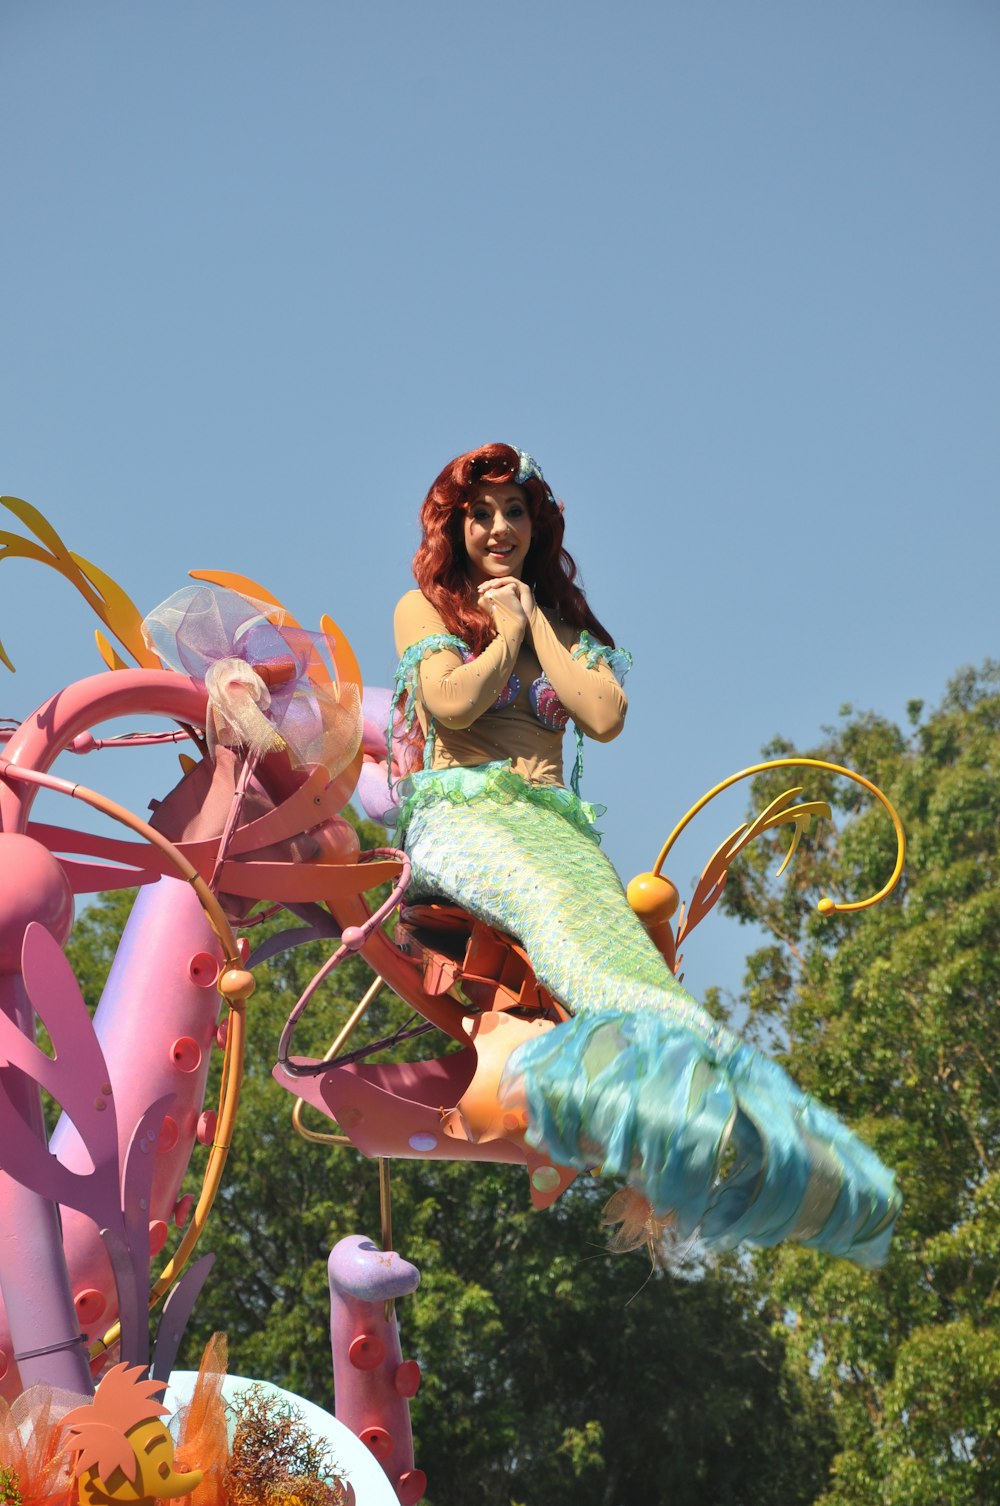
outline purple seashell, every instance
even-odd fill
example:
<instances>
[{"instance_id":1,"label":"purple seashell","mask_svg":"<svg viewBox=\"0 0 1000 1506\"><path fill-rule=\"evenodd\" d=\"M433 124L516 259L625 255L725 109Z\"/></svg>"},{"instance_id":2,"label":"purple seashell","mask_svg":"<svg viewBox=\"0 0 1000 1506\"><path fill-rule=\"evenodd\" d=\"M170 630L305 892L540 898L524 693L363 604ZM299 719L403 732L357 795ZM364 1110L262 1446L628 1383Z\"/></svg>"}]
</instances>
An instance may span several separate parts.
<instances>
[{"instance_id":1,"label":"purple seashell","mask_svg":"<svg viewBox=\"0 0 1000 1506\"><path fill-rule=\"evenodd\" d=\"M521 684L517 674L512 674L497 698L489 709L490 713L502 710L511 705L519 694L521 689Z\"/></svg>"},{"instance_id":2,"label":"purple seashell","mask_svg":"<svg viewBox=\"0 0 1000 1506\"><path fill-rule=\"evenodd\" d=\"M571 718L546 676L542 675L532 683L529 693L530 702L536 719L551 730L562 730Z\"/></svg>"}]
</instances>

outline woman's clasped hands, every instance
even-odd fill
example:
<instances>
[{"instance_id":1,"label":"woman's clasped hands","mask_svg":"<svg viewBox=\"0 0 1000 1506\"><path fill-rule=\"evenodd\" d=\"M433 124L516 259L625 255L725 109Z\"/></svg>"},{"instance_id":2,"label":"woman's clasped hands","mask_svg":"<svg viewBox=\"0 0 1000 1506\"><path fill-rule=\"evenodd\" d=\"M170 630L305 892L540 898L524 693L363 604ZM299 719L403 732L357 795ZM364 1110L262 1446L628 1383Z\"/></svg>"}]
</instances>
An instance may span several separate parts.
<instances>
[{"instance_id":1,"label":"woman's clasped hands","mask_svg":"<svg viewBox=\"0 0 1000 1506\"><path fill-rule=\"evenodd\" d=\"M534 597L530 586L522 580L512 576L505 576L481 582L477 588L480 603L489 610L496 604L503 606L522 626L527 626L535 607Z\"/></svg>"}]
</instances>

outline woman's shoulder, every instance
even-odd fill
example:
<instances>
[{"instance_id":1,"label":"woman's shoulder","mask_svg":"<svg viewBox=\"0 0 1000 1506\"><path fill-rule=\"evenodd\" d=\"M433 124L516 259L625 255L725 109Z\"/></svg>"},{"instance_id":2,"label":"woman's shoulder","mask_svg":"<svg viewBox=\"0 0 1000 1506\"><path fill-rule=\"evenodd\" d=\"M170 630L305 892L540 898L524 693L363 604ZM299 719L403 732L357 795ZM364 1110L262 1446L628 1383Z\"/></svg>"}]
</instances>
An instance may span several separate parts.
<instances>
[{"instance_id":1,"label":"woman's shoulder","mask_svg":"<svg viewBox=\"0 0 1000 1506\"><path fill-rule=\"evenodd\" d=\"M425 617L439 622L443 621L432 603L417 589L410 589L400 598L396 606L394 615L398 620L401 616L408 617Z\"/></svg>"},{"instance_id":2,"label":"woman's shoulder","mask_svg":"<svg viewBox=\"0 0 1000 1506\"><path fill-rule=\"evenodd\" d=\"M395 610L395 614L423 609L433 612L434 608L418 589L414 588L404 593L397 603Z\"/></svg>"},{"instance_id":3,"label":"woman's shoulder","mask_svg":"<svg viewBox=\"0 0 1000 1506\"><path fill-rule=\"evenodd\" d=\"M545 606L536 603L536 611L540 613L562 645L567 648L572 648L580 641L580 629L567 622L556 607Z\"/></svg>"},{"instance_id":4,"label":"woman's shoulder","mask_svg":"<svg viewBox=\"0 0 1000 1506\"><path fill-rule=\"evenodd\" d=\"M443 619L437 610L419 590L414 589L405 593L396 605L394 616L394 632L396 640L397 652L401 653L408 647L424 639L447 632Z\"/></svg>"}]
</instances>

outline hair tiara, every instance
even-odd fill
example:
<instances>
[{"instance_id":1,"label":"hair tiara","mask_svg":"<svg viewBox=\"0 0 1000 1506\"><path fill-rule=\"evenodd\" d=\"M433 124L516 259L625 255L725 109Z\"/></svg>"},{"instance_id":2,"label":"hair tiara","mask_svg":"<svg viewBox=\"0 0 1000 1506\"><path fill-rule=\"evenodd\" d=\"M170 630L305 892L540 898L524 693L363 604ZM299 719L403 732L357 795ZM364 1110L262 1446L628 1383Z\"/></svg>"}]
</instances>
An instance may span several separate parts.
<instances>
[{"instance_id":1,"label":"hair tiara","mask_svg":"<svg viewBox=\"0 0 1000 1506\"><path fill-rule=\"evenodd\" d=\"M544 477L540 467L534 457L525 451L517 450L519 465L514 479L517 485L524 485L528 480L535 479L545 484Z\"/></svg>"}]
</instances>

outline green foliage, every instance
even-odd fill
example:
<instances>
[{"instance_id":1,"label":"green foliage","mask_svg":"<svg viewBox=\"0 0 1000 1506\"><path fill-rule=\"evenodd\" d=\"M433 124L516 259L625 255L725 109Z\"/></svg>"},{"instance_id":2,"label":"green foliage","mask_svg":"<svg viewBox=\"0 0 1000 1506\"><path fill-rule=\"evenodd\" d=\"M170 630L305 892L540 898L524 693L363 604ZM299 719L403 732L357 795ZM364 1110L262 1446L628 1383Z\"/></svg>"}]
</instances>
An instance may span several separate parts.
<instances>
[{"instance_id":1,"label":"green foliage","mask_svg":"<svg viewBox=\"0 0 1000 1506\"><path fill-rule=\"evenodd\" d=\"M1000 1497L1000 1333L997 1302L1000 1269L1000 1028L996 1008L1000 971L1000 665L957 676L936 711L912 707L910 735L875 716L850 716L812 755L847 764L874 780L897 806L910 846L902 887L875 911L823 921L814 909L821 894L853 900L878 890L891 869L895 841L886 815L852 783L808 775L808 796L828 798L840 810L839 831L820 830L779 889L772 880L776 847L762 844L732 877L724 902L733 914L763 923L773 940L749 959L745 999L750 1032L766 1039L779 1021L787 1065L798 1081L850 1120L897 1173L906 1203L887 1268L871 1276L790 1247L755 1260L758 1289L777 1315L791 1316L791 1352L824 1389L837 1426L839 1450L822 1506L993 1506ZM755 808L790 781L781 774L757 781Z\"/></svg>"},{"instance_id":2,"label":"green foliage","mask_svg":"<svg viewBox=\"0 0 1000 1506\"><path fill-rule=\"evenodd\" d=\"M13 1468L0 1463L0 1506L21 1506L22 1498L18 1476Z\"/></svg>"}]
</instances>

